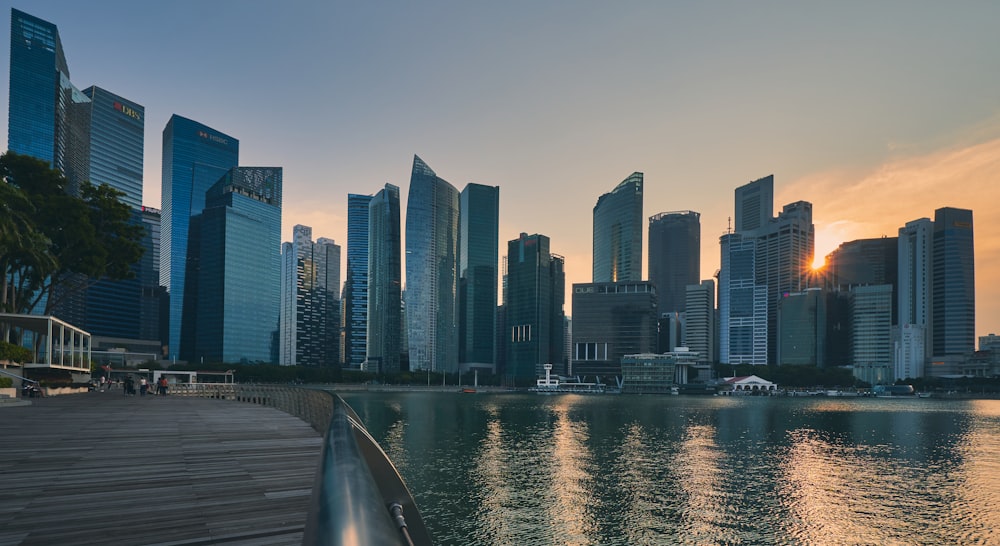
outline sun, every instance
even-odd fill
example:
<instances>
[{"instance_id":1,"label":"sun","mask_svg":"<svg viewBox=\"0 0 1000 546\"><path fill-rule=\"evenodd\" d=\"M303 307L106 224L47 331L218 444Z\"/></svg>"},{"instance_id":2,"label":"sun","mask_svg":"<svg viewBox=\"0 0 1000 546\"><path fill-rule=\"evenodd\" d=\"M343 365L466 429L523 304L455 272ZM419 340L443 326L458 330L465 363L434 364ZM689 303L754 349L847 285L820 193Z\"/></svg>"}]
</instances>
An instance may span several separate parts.
<instances>
[{"instance_id":1,"label":"sun","mask_svg":"<svg viewBox=\"0 0 1000 546\"><path fill-rule=\"evenodd\" d=\"M816 255L811 265L812 271L816 272L822 270L826 265L825 261L825 257L821 255Z\"/></svg>"}]
</instances>

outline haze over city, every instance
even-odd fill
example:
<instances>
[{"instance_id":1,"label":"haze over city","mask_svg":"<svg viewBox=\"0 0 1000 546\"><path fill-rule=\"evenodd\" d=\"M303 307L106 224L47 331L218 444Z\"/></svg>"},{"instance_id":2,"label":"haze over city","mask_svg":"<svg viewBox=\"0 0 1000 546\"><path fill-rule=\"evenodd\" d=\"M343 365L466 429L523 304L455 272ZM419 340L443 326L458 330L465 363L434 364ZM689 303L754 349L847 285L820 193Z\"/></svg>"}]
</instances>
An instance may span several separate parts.
<instances>
[{"instance_id":1,"label":"haze over city","mask_svg":"<svg viewBox=\"0 0 1000 546\"><path fill-rule=\"evenodd\" d=\"M664 3L521 2L475 5L454 2L349 4L248 2L76 3L61 0L12 5L58 25L75 84L101 86L145 106L144 204L160 207L161 131L172 113L201 121L240 140L240 164L284 167L282 239L289 241L293 224L311 225L314 235L346 242L346 194L375 192L387 182L400 186L405 201L413 154L418 154L443 178L460 188L469 182L500 186L500 251L521 232L549 235L553 251L566 257L566 284L591 281L591 212L596 200L635 170L645 174L644 216L683 209L701 212L702 278L710 278L719 266L719 241L733 214L733 189L753 179L775 174L775 209L798 199L813 203L818 257L853 239L894 236L901 225L947 206L974 210L977 287L977 336L1000 331L1000 83L1000 35L995 31L1000 5L893 2L802 6L794 3L688 5Z\"/></svg>"}]
</instances>

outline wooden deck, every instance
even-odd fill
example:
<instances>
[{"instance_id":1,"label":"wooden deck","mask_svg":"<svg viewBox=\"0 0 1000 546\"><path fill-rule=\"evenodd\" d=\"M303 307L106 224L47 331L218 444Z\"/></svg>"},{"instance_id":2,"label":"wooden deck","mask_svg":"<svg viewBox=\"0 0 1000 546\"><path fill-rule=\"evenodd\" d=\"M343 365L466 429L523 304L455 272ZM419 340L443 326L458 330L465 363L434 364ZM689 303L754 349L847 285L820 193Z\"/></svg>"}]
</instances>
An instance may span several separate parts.
<instances>
[{"instance_id":1,"label":"wooden deck","mask_svg":"<svg viewBox=\"0 0 1000 546\"><path fill-rule=\"evenodd\" d=\"M65 544L136 545L261 544L300 544L312 485L323 440L305 422L277 410L241 402L169 396L122 397L121 389L103 393L97 392L33 400L30 406L0 407L0 544L48 545Z\"/></svg>"}]
</instances>

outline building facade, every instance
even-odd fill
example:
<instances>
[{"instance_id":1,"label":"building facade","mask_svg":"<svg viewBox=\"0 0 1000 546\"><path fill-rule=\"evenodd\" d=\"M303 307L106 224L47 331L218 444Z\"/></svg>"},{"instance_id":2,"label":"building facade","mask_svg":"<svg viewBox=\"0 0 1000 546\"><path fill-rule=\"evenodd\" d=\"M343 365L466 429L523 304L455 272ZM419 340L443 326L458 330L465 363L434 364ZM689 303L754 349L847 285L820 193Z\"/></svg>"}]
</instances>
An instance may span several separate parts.
<instances>
[{"instance_id":1,"label":"building facade","mask_svg":"<svg viewBox=\"0 0 1000 546\"><path fill-rule=\"evenodd\" d=\"M386 372L399 371L401 364L400 358L403 345L401 247L400 204L399 188L387 183L384 188L372 197L369 204L369 228L368 297L366 359L362 369L375 372Z\"/></svg>"},{"instance_id":2,"label":"building facade","mask_svg":"<svg viewBox=\"0 0 1000 546\"><path fill-rule=\"evenodd\" d=\"M687 286L699 284L700 274L700 214L692 211L660 213L649 218L648 278L656 286L659 305L659 314L686 311Z\"/></svg>"},{"instance_id":3,"label":"building facade","mask_svg":"<svg viewBox=\"0 0 1000 546\"><path fill-rule=\"evenodd\" d=\"M635 172L619 184L611 192L601 195L593 210L593 282L605 282L638 281L642 280L643 200L643 173Z\"/></svg>"},{"instance_id":4,"label":"building facade","mask_svg":"<svg viewBox=\"0 0 1000 546\"><path fill-rule=\"evenodd\" d=\"M458 358L461 369L481 368L496 372L496 353L495 344L498 272L499 218L499 187L476 184L468 184L460 194L459 260L458 267Z\"/></svg>"},{"instance_id":5,"label":"building facade","mask_svg":"<svg viewBox=\"0 0 1000 546\"><path fill-rule=\"evenodd\" d=\"M200 123L174 114L168 122L163 132L163 151L162 155L160 284L168 289L169 297L168 325L166 342L169 358L183 358L190 355L181 356L185 340L182 339L182 325L187 319L194 327L193 317L184 317L184 304L187 275L188 242L191 219L205 208L206 193L228 172L238 164L239 143L236 139ZM274 251L276 257L280 251L280 235Z\"/></svg>"},{"instance_id":6,"label":"building facade","mask_svg":"<svg viewBox=\"0 0 1000 546\"><path fill-rule=\"evenodd\" d=\"M603 381L615 377L620 378L622 373L622 358L627 354L655 353L657 345L657 300L655 286L650 281L574 284L572 293L573 325L573 353L571 359L572 375L597 376Z\"/></svg>"},{"instance_id":7,"label":"building facade","mask_svg":"<svg viewBox=\"0 0 1000 546\"><path fill-rule=\"evenodd\" d=\"M713 363L717 361L715 349L716 345L716 284L714 280L705 280L698 284L691 284L686 287L685 320L685 326L684 345L693 353L697 353L701 359L700 362Z\"/></svg>"},{"instance_id":8,"label":"building facade","mask_svg":"<svg viewBox=\"0 0 1000 546\"><path fill-rule=\"evenodd\" d=\"M282 258L279 324L279 365L327 366L339 366L341 362L340 355L340 246L330 239L321 238L315 243L312 239L312 228L297 224L293 229L293 241L282 243Z\"/></svg>"},{"instance_id":9,"label":"building facade","mask_svg":"<svg viewBox=\"0 0 1000 546\"><path fill-rule=\"evenodd\" d=\"M564 362L563 339L565 284L564 258L551 253L549 238L540 234L529 235L522 233L519 238L509 241L506 263L504 301L505 335L504 339L506 364L503 374L515 380L532 380L543 374L543 364L552 363L556 373L565 373L566 369L560 369L559 363Z\"/></svg>"},{"instance_id":10,"label":"building facade","mask_svg":"<svg viewBox=\"0 0 1000 546\"><path fill-rule=\"evenodd\" d=\"M719 334L720 348L719 359L721 363L764 365L768 363L767 356L768 322L767 318L768 286L757 282L755 273L758 248L756 239L752 237L745 238L738 233L729 233L720 237L721 263L719 281L719 307L720 327Z\"/></svg>"},{"instance_id":11,"label":"building facade","mask_svg":"<svg viewBox=\"0 0 1000 546\"><path fill-rule=\"evenodd\" d=\"M347 254L346 261L346 280L344 294L344 365L358 370L366 359L368 296L368 253L369 209L372 195L348 194Z\"/></svg>"},{"instance_id":12,"label":"building facade","mask_svg":"<svg viewBox=\"0 0 1000 546\"><path fill-rule=\"evenodd\" d=\"M855 377L873 385L894 383L893 347L891 334L892 330L892 285L879 285L877 286L859 286L851 289L852 339L852 357Z\"/></svg>"},{"instance_id":13,"label":"building facade","mask_svg":"<svg viewBox=\"0 0 1000 546\"><path fill-rule=\"evenodd\" d=\"M459 223L459 192L450 184L439 177L419 157L414 156L407 205L406 230L406 285L407 329L410 368L414 370L427 370L453 373L458 371L457 286L458 227Z\"/></svg>"},{"instance_id":14,"label":"building facade","mask_svg":"<svg viewBox=\"0 0 1000 546\"><path fill-rule=\"evenodd\" d=\"M933 231L933 316L932 335L934 356L968 355L975 351L975 273L973 215L972 210L947 207L936 210Z\"/></svg>"},{"instance_id":15,"label":"building facade","mask_svg":"<svg viewBox=\"0 0 1000 546\"><path fill-rule=\"evenodd\" d=\"M924 376L926 359L933 353L933 320L933 222L928 218L920 218L906 223L898 232L897 255L898 270L897 277L897 326L895 330L896 356L895 368L897 377L909 377L916 378Z\"/></svg>"},{"instance_id":16,"label":"building facade","mask_svg":"<svg viewBox=\"0 0 1000 546\"><path fill-rule=\"evenodd\" d=\"M784 295L778 305L778 341L777 364L782 365L826 366L827 300L825 292L820 288L812 288L801 292Z\"/></svg>"}]
</instances>

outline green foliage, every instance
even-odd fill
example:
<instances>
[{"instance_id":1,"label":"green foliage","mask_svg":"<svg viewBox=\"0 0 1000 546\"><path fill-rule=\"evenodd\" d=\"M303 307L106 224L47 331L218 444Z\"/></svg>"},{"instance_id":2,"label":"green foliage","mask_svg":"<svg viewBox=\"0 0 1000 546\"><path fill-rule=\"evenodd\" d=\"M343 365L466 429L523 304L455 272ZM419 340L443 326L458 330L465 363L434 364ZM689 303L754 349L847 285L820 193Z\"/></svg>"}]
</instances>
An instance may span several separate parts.
<instances>
[{"instance_id":1,"label":"green foliage","mask_svg":"<svg viewBox=\"0 0 1000 546\"><path fill-rule=\"evenodd\" d=\"M4 376L0 376L0 388L10 388L13 386L13 382L12 378Z\"/></svg>"},{"instance_id":2,"label":"green foliage","mask_svg":"<svg viewBox=\"0 0 1000 546\"><path fill-rule=\"evenodd\" d=\"M47 297L46 314L72 293L84 289L101 278L119 280L133 277L132 265L139 261L143 251L141 243L145 228L133 222L131 208L118 199L122 194L106 185L81 184L78 195L67 193L67 182L60 172L50 168L47 162L8 151L0 157L0 264L0 311L21 313L30 311L42 297Z\"/></svg>"},{"instance_id":3,"label":"green foliage","mask_svg":"<svg viewBox=\"0 0 1000 546\"><path fill-rule=\"evenodd\" d=\"M18 345L2 341L0 341L0 361L9 361L19 363L31 362L33 356L31 350Z\"/></svg>"}]
</instances>

